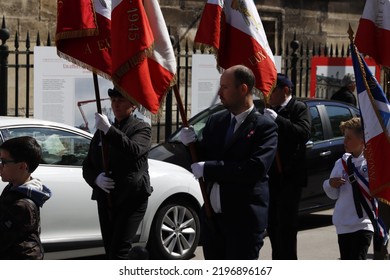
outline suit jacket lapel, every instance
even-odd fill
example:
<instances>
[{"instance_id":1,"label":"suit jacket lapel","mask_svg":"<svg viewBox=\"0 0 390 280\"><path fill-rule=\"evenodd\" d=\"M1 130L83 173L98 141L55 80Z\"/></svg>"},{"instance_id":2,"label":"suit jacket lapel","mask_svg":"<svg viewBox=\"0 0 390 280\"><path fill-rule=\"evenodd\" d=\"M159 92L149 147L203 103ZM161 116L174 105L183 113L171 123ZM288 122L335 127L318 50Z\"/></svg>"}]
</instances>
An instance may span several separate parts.
<instances>
[{"instance_id":1,"label":"suit jacket lapel","mask_svg":"<svg viewBox=\"0 0 390 280\"><path fill-rule=\"evenodd\" d=\"M230 140L230 141L225 144L225 149L229 148L233 143L237 141L237 140L243 133L246 129L249 123L253 121L256 117L256 112L258 111L254 108L249 114L246 118L244 122L242 123L234 133Z\"/></svg>"}]
</instances>

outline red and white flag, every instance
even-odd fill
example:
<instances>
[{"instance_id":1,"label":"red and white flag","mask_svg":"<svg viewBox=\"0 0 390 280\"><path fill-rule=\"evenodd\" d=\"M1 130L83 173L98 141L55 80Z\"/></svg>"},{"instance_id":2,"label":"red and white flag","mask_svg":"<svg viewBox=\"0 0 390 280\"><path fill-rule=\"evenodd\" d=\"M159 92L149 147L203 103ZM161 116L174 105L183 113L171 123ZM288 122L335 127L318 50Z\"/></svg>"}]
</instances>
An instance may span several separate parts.
<instances>
[{"instance_id":1,"label":"red and white flag","mask_svg":"<svg viewBox=\"0 0 390 280\"><path fill-rule=\"evenodd\" d=\"M256 88L262 91L264 95L268 95L272 89L276 80L277 73L274 60L273 54L269 46L261 20L253 0L208 0L205 6L195 39L195 43L210 47L215 50L217 56L218 66L225 69L238 64L244 65L250 68L254 73L256 77Z\"/></svg>"},{"instance_id":2,"label":"red and white flag","mask_svg":"<svg viewBox=\"0 0 390 280\"><path fill-rule=\"evenodd\" d=\"M390 51L389 53L390 45L390 0L367 0L365 6L362 17L361 17L356 35L355 44L359 49L359 51L374 58L377 64L390 67Z\"/></svg>"},{"instance_id":3,"label":"red and white flag","mask_svg":"<svg viewBox=\"0 0 390 280\"><path fill-rule=\"evenodd\" d=\"M57 18L56 43L58 55L80 66L88 69L106 78L110 79L112 74L111 61L111 37L110 33L111 27L111 0L83 0L63 1L57 0Z\"/></svg>"},{"instance_id":4,"label":"red and white flag","mask_svg":"<svg viewBox=\"0 0 390 280\"><path fill-rule=\"evenodd\" d=\"M173 49L162 13L157 0L150 0L146 1L138 0L127 1L123 0L112 0L112 51L113 81L116 87L124 94L128 95L133 102L139 103L153 113L157 113L163 98L169 89L175 82L176 66L176 62Z\"/></svg>"},{"instance_id":5,"label":"red and white flag","mask_svg":"<svg viewBox=\"0 0 390 280\"><path fill-rule=\"evenodd\" d=\"M390 148L390 104L385 95L380 85L368 67L363 58L358 52L355 46L351 43L351 53L355 76L360 110L364 128L364 134L366 147L365 152L365 157L367 161L369 178L369 185L371 194L376 197L390 204L390 174L389 170Z\"/></svg>"}]
</instances>

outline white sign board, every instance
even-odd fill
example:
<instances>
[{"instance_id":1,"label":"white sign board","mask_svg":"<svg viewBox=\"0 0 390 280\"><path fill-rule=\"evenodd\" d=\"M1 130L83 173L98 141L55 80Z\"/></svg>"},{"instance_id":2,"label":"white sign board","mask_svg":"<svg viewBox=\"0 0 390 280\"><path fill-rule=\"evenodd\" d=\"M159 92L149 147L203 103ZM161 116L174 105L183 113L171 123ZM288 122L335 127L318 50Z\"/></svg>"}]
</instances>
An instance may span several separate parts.
<instances>
[{"instance_id":1,"label":"white sign board","mask_svg":"<svg viewBox=\"0 0 390 280\"><path fill-rule=\"evenodd\" d=\"M92 72L76 65L62 58L58 57L56 47L34 47L34 118L60 122L92 132L96 130L94 126L95 124L94 115L97 110L94 85ZM113 87L112 82L103 78L98 77L102 111L112 121L114 117L111 108L110 100L107 93L108 89ZM137 116L142 118L150 124L150 119L136 112Z\"/></svg>"},{"instance_id":2,"label":"white sign board","mask_svg":"<svg viewBox=\"0 0 390 280\"><path fill-rule=\"evenodd\" d=\"M59 122L92 131L94 130L94 114L97 110L92 72L76 65L62 58L58 57L56 47L34 47L34 117L41 119ZM102 109L103 113L111 116L111 110L107 92L108 88L112 88L112 82L99 77L99 87Z\"/></svg>"},{"instance_id":3,"label":"white sign board","mask_svg":"<svg viewBox=\"0 0 390 280\"><path fill-rule=\"evenodd\" d=\"M221 75L217 69L217 65L216 60L214 55L210 54L192 54L192 79L191 102L191 116L195 115L201 111L211 106L220 102L218 95L220 76ZM281 56L274 56L277 72L281 72Z\"/></svg>"}]
</instances>

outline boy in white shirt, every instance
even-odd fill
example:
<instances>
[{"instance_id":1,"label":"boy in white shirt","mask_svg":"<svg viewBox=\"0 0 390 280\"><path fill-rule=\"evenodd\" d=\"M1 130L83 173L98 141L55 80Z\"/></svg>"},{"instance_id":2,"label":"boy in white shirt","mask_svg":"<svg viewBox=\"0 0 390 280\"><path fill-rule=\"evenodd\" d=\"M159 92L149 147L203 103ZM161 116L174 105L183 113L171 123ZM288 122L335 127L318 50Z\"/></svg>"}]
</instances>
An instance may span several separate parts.
<instances>
[{"instance_id":1,"label":"boy in white shirt","mask_svg":"<svg viewBox=\"0 0 390 280\"><path fill-rule=\"evenodd\" d=\"M333 223L336 227L336 231L338 235L338 241L340 253L340 259L345 260L363 260L367 258L367 252L373 236L374 228L370 219L360 202L361 197L357 199L358 194L353 192L353 180L358 179L360 187L356 190L361 192L362 185L368 186L368 172L367 163L364 154L364 136L360 118L355 117L345 122L341 122L340 128L344 135L344 145L346 152L340 159L336 161L335 165L328 180L324 181L323 186L324 190L329 198L337 200L335 206L333 216ZM348 176L348 158L350 157L356 173L361 175ZM365 191L368 197L363 199L368 200L368 205L371 205L370 200L369 190L367 187ZM354 201L354 194L356 198Z\"/></svg>"}]
</instances>

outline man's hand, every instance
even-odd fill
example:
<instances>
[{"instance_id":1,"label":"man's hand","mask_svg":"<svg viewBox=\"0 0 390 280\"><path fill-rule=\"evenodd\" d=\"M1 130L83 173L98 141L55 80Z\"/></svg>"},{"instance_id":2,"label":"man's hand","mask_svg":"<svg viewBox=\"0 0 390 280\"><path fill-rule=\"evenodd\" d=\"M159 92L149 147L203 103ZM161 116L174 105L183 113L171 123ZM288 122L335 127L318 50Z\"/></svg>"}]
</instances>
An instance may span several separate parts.
<instances>
[{"instance_id":1,"label":"man's hand","mask_svg":"<svg viewBox=\"0 0 390 280\"><path fill-rule=\"evenodd\" d=\"M274 110L269 108L265 108L264 111L264 115L268 116L272 119L274 120L276 119L278 115L277 114Z\"/></svg>"},{"instance_id":2,"label":"man's hand","mask_svg":"<svg viewBox=\"0 0 390 280\"><path fill-rule=\"evenodd\" d=\"M198 178L203 177L204 170L204 166L205 162L196 162L191 165L192 172L196 179L200 179Z\"/></svg>"},{"instance_id":3,"label":"man's hand","mask_svg":"<svg viewBox=\"0 0 390 280\"><path fill-rule=\"evenodd\" d=\"M99 187L105 192L108 193L115 188L115 184L112 178L106 176L104 172L103 172L99 174L95 180L95 184Z\"/></svg>"},{"instance_id":4,"label":"man's hand","mask_svg":"<svg viewBox=\"0 0 390 280\"><path fill-rule=\"evenodd\" d=\"M180 140L183 144L187 146L189 144L196 141L196 135L193 126L189 126L191 127L183 127L183 128L180 132Z\"/></svg>"},{"instance_id":5,"label":"man's hand","mask_svg":"<svg viewBox=\"0 0 390 280\"><path fill-rule=\"evenodd\" d=\"M103 114L95 113L95 122L96 128L100 130L105 134L107 134L108 131L111 126L111 125L109 121L107 116Z\"/></svg>"}]
</instances>

